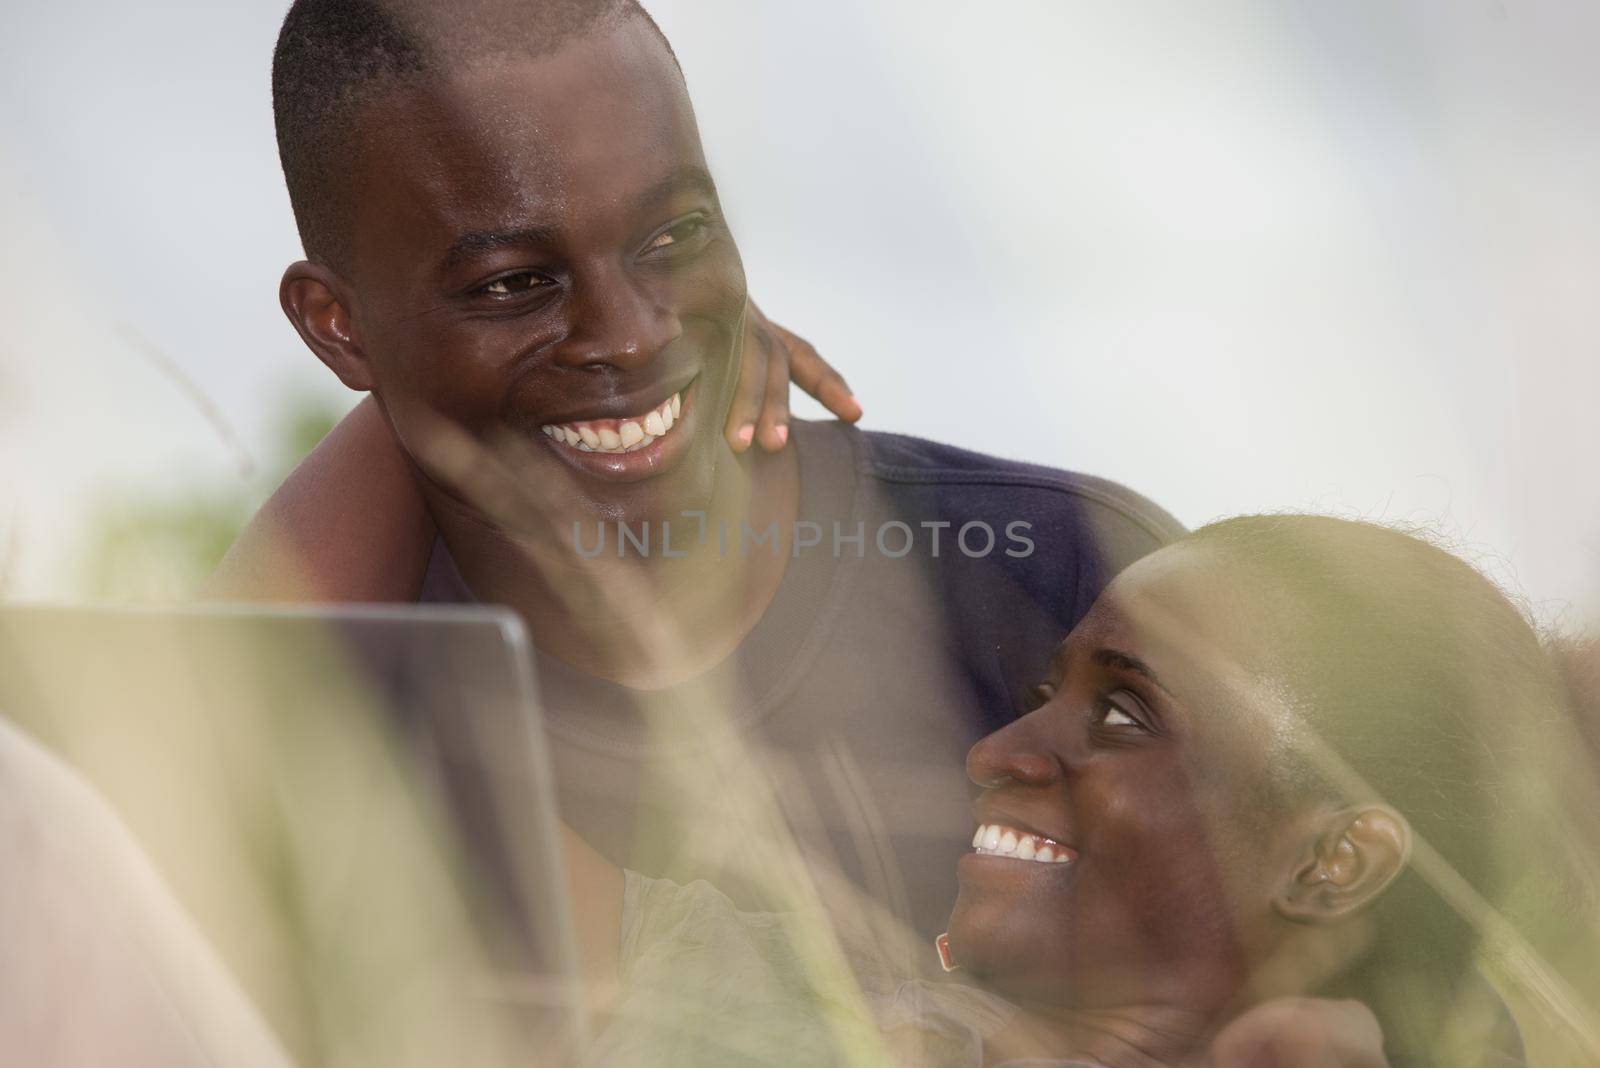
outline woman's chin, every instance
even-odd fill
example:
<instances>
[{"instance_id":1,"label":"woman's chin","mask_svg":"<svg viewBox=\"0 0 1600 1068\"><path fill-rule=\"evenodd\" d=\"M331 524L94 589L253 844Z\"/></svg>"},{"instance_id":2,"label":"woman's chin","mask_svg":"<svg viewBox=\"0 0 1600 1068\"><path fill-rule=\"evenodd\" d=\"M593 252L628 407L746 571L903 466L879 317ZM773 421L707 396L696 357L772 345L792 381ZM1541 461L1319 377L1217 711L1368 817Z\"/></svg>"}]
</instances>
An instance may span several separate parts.
<instances>
[{"instance_id":1,"label":"woman's chin","mask_svg":"<svg viewBox=\"0 0 1600 1068\"><path fill-rule=\"evenodd\" d=\"M948 926L949 945L953 962L965 972L1001 991L1048 962L1034 959L1044 946L1037 936L1038 925L1029 921L1023 910L992 900L974 901L964 892L955 905Z\"/></svg>"}]
</instances>

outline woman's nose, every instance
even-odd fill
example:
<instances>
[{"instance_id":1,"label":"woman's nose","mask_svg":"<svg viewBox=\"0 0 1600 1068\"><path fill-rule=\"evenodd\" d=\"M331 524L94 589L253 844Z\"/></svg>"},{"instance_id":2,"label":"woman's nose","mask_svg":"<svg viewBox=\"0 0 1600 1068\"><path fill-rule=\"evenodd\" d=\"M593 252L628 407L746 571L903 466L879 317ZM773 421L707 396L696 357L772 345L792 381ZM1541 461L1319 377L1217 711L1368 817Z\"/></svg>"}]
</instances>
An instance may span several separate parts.
<instances>
[{"instance_id":1,"label":"woman's nose","mask_svg":"<svg viewBox=\"0 0 1600 1068\"><path fill-rule=\"evenodd\" d=\"M992 788L1012 783L1024 785L1045 785L1058 779L1062 773L1062 766L1055 756L1037 744L1027 723L1027 716L979 740L970 750L966 762L967 777L978 787Z\"/></svg>"}]
</instances>

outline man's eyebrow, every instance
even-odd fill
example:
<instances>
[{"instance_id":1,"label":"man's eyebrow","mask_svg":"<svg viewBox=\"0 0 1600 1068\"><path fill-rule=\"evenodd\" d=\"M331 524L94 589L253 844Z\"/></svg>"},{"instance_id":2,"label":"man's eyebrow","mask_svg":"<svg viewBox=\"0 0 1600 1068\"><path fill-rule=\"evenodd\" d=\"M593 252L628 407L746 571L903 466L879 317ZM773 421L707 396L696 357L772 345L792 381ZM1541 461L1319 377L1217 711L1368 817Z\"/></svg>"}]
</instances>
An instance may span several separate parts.
<instances>
[{"instance_id":1,"label":"man's eyebrow","mask_svg":"<svg viewBox=\"0 0 1600 1068\"><path fill-rule=\"evenodd\" d=\"M554 229L534 226L508 230L474 231L462 234L455 239L446 251L442 259L442 266L447 269L477 254L504 248L546 244L554 239Z\"/></svg>"},{"instance_id":2,"label":"man's eyebrow","mask_svg":"<svg viewBox=\"0 0 1600 1068\"><path fill-rule=\"evenodd\" d=\"M694 164L686 164L675 169L640 195L637 202L643 206L666 199L677 192L697 192L711 198L716 198L716 186L710 174L704 167Z\"/></svg>"},{"instance_id":3,"label":"man's eyebrow","mask_svg":"<svg viewBox=\"0 0 1600 1068\"><path fill-rule=\"evenodd\" d=\"M556 234L552 228L533 226L506 230L471 231L458 236L445 252L441 260L441 268L448 269L477 254L509 247L520 247L552 243ZM706 168L693 164L687 164L677 168L642 193L637 202L646 206L684 191L697 192L712 198L717 197L715 183Z\"/></svg>"},{"instance_id":4,"label":"man's eyebrow","mask_svg":"<svg viewBox=\"0 0 1600 1068\"><path fill-rule=\"evenodd\" d=\"M1171 692L1161 681L1152 668L1143 661L1127 653L1107 648L1100 648L1092 653L1092 660L1107 667L1129 671L1143 677L1170 696Z\"/></svg>"}]
</instances>

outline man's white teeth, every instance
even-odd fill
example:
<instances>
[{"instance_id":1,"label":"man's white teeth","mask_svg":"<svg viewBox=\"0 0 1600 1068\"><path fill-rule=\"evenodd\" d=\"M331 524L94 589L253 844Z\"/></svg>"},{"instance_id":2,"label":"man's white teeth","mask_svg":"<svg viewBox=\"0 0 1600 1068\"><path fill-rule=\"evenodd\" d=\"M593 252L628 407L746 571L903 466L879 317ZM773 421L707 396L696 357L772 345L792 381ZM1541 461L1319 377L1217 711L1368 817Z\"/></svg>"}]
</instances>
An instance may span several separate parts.
<instances>
[{"instance_id":1,"label":"man's white teeth","mask_svg":"<svg viewBox=\"0 0 1600 1068\"><path fill-rule=\"evenodd\" d=\"M681 394L674 394L671 398L641 417L621 421L607 420L605 425L582 423L543 426L542 431L554 440L585 452L626 453L645 448L670 431L681 419L682 403Z\"/></svg>"},{"instance_id":2,"label":"man's white teeth","mask_svg":"<svg viewBox=\"0 0 1600 1068\"><path fill-rule=\"evenodd\" d=\"M1046 838L1030 834L1000 825L980 825L976 830L972 840L972 847L980 854L1006 857L1027 861L1062 864L1069 863L1076 859L1076 854L1069 848Z\"/></svg>"}]
</instances>

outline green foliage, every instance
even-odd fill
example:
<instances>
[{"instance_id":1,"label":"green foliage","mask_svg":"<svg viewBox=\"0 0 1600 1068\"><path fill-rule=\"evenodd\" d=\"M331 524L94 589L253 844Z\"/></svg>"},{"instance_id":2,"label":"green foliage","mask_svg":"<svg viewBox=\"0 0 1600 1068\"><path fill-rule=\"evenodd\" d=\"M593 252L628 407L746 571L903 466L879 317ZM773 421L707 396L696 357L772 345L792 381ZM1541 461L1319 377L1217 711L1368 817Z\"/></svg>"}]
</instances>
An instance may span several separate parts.
<instances>
[{"instance_id":1,"label":"green foliage","mask_svg":"<svg viewBox=\"0 0 1600 1068\"><path fill-rule=\"evenodd\" d=\"M196 476L182 495L155 496L135 490L117 491L100 504L92 519L92 532L79 569L81 593L90 599L119 601L176 600L188 597L215 567L260 502L332 428L343 413L323 398L303 394L290 397L283 403L268 446L269 462L256 476L230 481Z\"/></svg>"}]
</instances>

